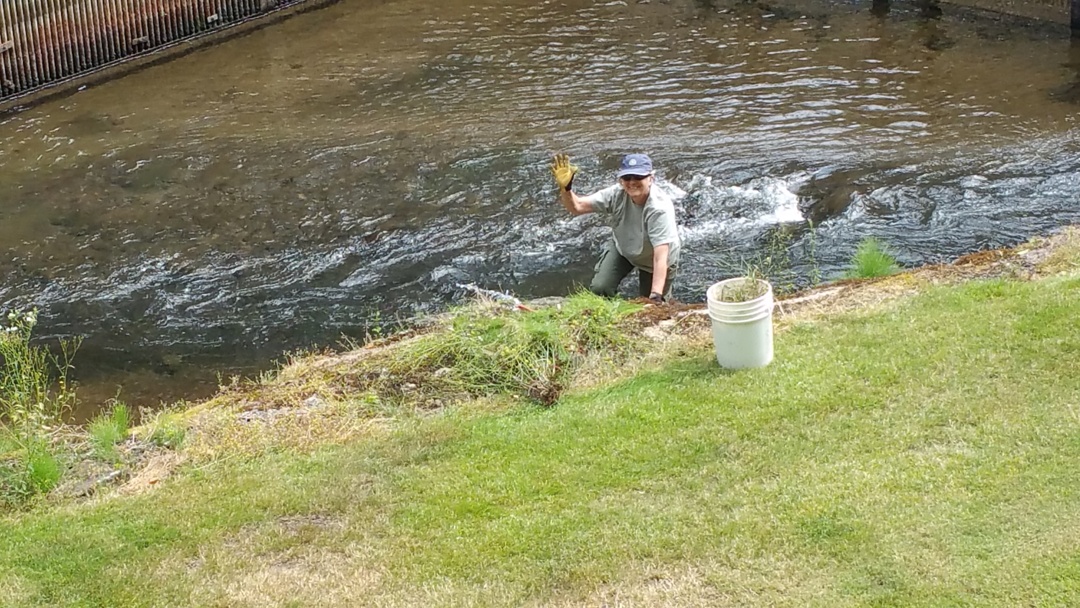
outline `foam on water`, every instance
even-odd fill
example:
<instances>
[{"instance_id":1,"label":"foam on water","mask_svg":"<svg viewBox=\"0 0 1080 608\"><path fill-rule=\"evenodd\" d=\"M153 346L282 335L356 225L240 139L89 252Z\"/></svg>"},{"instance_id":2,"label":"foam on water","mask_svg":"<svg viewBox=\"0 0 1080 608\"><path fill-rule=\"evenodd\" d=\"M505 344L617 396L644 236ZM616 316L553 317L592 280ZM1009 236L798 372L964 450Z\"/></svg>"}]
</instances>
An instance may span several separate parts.
<instances>
[{"instance_id":1,"label":"foam on water","mask_svg":"<svg viewBox=\"0 0 1080 608\"><path fill-rule=\"evenodd\" d=\"M739 240L745 240L747 232L759 233L768 228L780 224L805 222L805 218L799 208L798 184L805 180L804 173L785 178L765 177L752 180L744 185L715 185L712 177L698 174L692 178L684 206L683 237L685 243L692 244L703 241L715 241L717 236L728 235L736 233L743 235Z\"/></svg>"}]
</instances>

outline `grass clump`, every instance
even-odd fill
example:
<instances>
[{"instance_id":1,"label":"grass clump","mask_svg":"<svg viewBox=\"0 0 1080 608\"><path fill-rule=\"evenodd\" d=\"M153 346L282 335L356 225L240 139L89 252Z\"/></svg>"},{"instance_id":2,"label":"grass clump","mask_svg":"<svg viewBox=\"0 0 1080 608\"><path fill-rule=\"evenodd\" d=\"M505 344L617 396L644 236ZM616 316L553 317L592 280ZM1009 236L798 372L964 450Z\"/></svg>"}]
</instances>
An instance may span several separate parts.
<instances>
[{"instance_id":1,"label":"grass clump","mask_svg":"<svg viewBox=\"0 0 1080 608\"><path fill-rule=\"evenodd\" d=\"M102 458L109 459L116 457L116 450L115 446L126 438L130 430L130 412L125 403L115 402L111 407L94 418L88 425L88 430L90 441L96 455Z\"/></svg>"},{"instance_id":2,"label":"grass clump","mask_svg":"<svg viewBox=\"0 0 1080 608\"><path fill-rule=\"evenodd\" d=\"M860 242L851 261L851 267L846 274L846 278L871 278L891 275L899 271L899 266L895 258L887 252L882 242L876 238L870 237Z\"/></svg>"},{"instance_id":3,"label":"grass clump","mask_svg":"<svg viewBox=\"0 0 1080 608\"><path fill-rule=\"evenodd\" d=\"M723 286L718 295L720 302L729 303L738 303L751 301L766 294L769 288L769 283L764 279L753 274L748 276L734 281Z\"/></svg>"},{"instance_id":4,"label":"grass clump","mask_svg":"<svg viewBox=\"0 0 1080 608\"><path fill-rule=\"evenodd\" d=\"M141 426L145 440L156 446L174 450L180 448L184 441L187 432L187 428L179 411L165 410L154 410L156 411L143 413L144 421Z\"/></svg>"},{"instance_id":5,"label":"grass clump","mask_svg":"<svg viewBox=\"0 0 1080 608\"><path fill-rule=\"evenodd\" d=\"M8 429L0 428L0 507L8 509L20 506L36 495L48 493L59 483L63 470L61 460L52 445L44 438L23 438L11 433Z\"/></svg>"},{"instance_id":6,"label":"grass clump","mask_svg":"<svg viewBox=\"0 0 1080 608\"><path fill-rule=\"evenodd\" d=\"M619 327L619 321L637 306L583 292L571 296L563 305L525 313L506 309L490 303L464 307L449 315L441 326L381 358L374 384L381 396L397 388L399 398L413 392L444 395L479 396L506 394L524 396L546 405L553 403L566 387L573 374L586 359L593 356L617 358L624 353L628 343L625 331Z\"/></svg>"}]
</instances>

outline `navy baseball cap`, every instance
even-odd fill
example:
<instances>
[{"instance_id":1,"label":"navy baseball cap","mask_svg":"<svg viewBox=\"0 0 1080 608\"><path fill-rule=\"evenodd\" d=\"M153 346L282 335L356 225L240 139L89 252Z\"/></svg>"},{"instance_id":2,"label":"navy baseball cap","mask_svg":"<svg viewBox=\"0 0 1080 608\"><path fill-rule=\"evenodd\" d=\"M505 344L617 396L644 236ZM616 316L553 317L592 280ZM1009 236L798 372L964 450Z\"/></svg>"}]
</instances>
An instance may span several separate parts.
<instances>
[{"instance_id":1,"label":"navy baseball cap","mask_svg":"<svg viewBox=\"0 0 1080 608\"><path fill-rule=\"evenodd\" d=\"M653 172L653 167L652 162L649 156L645 154L628 154L621 160L617 177L618 178L628 175L646 176Z\"/></svg>"}]
</instances>

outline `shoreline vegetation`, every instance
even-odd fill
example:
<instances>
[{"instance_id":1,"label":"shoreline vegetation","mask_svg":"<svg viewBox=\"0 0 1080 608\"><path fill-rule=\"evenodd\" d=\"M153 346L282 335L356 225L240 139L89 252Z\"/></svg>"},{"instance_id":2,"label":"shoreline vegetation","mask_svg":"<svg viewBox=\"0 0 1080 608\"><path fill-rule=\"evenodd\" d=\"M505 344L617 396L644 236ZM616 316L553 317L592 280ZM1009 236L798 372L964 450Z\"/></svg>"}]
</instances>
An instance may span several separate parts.
<instances>
[{"instance_id":1,"label":"shoreline vegetation","mask_svg":"<svg viewBox=\"0 0 1080 608\"><path fill-rule=\"evenodd\" d=\"M969 254L954 262L896 272L878 242L866 248L880 277L835 281L778 298L775 313L777 360L762 370L727 372L716 367L705 305L612 301L585 294L535 304L525 313L484 299L435 318L429 324L356 345L345 352L296 353L278 370L250 380L234 379L209 400L146 413L136 428L125 405L116 402L85 428L67 428L38 417L22 432L9 420L0 443L0 606L199 606L622 605L1073 605L1080 602L1078 555L1080 424L1080 327L1080 229L1072 227L1015 247ZM66 393L28 401L45 409Z\"/></svg>"}]
</instances>

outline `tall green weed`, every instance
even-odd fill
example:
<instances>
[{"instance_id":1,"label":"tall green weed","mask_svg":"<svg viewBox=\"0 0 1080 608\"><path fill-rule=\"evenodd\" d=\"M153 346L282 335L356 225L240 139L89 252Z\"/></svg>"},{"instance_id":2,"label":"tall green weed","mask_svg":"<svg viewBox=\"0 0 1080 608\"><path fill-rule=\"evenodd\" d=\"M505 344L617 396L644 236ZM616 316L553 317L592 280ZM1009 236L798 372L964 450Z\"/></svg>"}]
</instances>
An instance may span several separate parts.
<instances>
[{"instance_id":1,"label":"tall green weed","mask_svg":"<svg viewBox=\"0 0 1080 608\"><path fill-rule=\"evenodd\" d=\"M0 327L0 505L16 505L35 495L48 492L58 483L63 468L55 447L54 432L60 426L63 416L75 402L75 389L68 379L72 359L79 346L79 340L61 341L59 355L52 354L45 347L32 344L31 337L37 322L37 310L25 312L14 310L7 315L7 325Z\"/></svg>"},{"instance_id":2,"label":"tall green weed","mask_svg":"<svg viewBox=\"0 0 1080 608\"><path fill-rule=\"evenodd\" d=\"M845 275L849 278L871 278L892 275L900 270L896 260L886 249L883 243L878 239L871 237L861 241L851 261L851 267Z\"/></svg>"},{"instance_id":3,"label":"tall green weed","mask_svg":"<svg viewBox=\"0 0 1080 608\"><path fill-rule=\"evenodd\" d=\"M35 495L47 493L57 485L61 477L63 469L60 460L48 441L43 438L33 438L26 440L15 435L5 428L0 428L0 507L15 507Z\"/></svg>"},{"instance_id":4,"label":"tall green weed","mask_svg":"<svg viewBox=\"0 0 1080 608\"><path fill-rule=\"evenodd\" d=\"M38 436L59 423L62 416L75 402L75 388L69 382L68 374L72 367L72 361L80 340L61 340L59 356L50 353L46 347L30 344L33 330L37 323L37 310L25 312L15 310L7 315L8 325L0 330L0 418L6 419L15 433L24 437ZM53 371L56 373L54 389Z\"/></svg>"},{"instance_id":5,"label":"tall green weed","mask_svg":"<svg viewBox=\"0 0 1080 608\"><path fill-rule=\"evenodd\" d=\"M778 225L769 229L760 241L761 249L748 256L732 256L723 260L718 267L721 275L732 277L740 276L765 281L771 284L775 293L784 294L793 292L808 285L812 286L821 282L821 271L817 259L817 236L816 227L811 221L806 224L805 236L799 246L795 242L800 230L800 226L790 225ZM806 276L801 276L796 270L797 259L803 260Z\"/></svg>"},{"instance_id":6,"label":"tall green weed","mask_svg":"<svg viewBox=\"0 0 1080 608\"><path fill-rule=\"evenodd\" d=\"M115 446L126 438L130 430L130 412L126 404L119 402L114 402L110 409L96 416L88 425L88 430L90 437L90 441L96 455L102 458L108 459L115 458L116 454Z\"/></svg>"}]
</instances>

